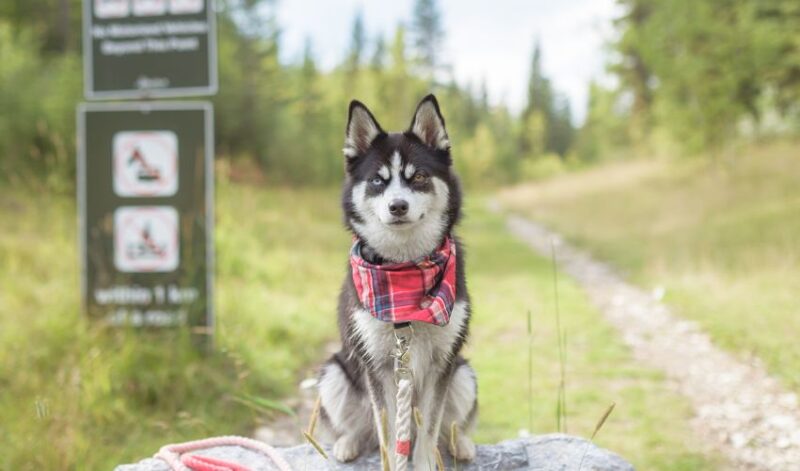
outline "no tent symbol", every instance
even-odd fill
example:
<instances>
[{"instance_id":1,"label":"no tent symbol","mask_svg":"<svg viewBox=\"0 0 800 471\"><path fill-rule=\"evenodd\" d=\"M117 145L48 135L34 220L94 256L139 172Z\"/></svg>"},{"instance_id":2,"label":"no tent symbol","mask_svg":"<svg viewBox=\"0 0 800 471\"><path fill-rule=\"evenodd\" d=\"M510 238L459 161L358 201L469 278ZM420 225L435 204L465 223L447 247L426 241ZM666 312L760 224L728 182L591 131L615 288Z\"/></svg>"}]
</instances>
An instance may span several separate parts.
<instances>
[{"instance_id":1,"label":"no tent symbol","mask_svg":"<svg viewBox=\"0 0 800 471\"><path fill-rule=\"evenodd\" d=\"M126 197L171 196L178 191L178 139L173 131L123 131L115 134L113 140L113 176L114 190L117 195Z\"/></svg>"},{"instance_id":2,"label":"no tent symbol","mask_svg":"<svg viewBox=\"0 0 800 471\"><path fill-rule=\"evenodd\" d=\"M166 206L128 206L117 208L114 213L114 262L117 269L122 272L167 272L174 271L179 265L179 248L178 215L174 208Z\"/></svg>"}]
</instances>

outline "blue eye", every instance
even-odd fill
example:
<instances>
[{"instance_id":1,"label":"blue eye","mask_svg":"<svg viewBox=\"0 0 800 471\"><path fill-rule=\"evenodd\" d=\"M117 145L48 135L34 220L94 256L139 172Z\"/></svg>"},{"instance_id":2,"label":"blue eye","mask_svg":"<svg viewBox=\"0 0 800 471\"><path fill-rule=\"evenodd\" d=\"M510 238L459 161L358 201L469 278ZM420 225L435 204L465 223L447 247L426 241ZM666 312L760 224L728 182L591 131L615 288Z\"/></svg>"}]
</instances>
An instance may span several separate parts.
<instances>
[{"instance_id":1,"label":"blue eye","mask_svg":"<svg viewBox=\"0 0 800 471\"><path fill-rule=\"evenodd\" d=\"M374 177L371 181L370 179L370 183L375 186L379 186L383 185L384 182L382 178L378 177Z\"/></svg>"}]
</instances>

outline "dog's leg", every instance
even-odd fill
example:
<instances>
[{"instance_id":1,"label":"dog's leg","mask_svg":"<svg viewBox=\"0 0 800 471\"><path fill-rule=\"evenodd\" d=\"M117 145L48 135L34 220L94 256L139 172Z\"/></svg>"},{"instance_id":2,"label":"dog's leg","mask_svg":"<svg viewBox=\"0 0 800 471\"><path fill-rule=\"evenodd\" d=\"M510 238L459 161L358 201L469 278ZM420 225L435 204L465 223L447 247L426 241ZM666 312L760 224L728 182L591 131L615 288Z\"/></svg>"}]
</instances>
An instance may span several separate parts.
<instances>
[{"instance_id":1,"label":"dog's leg","mask_svg":"<svg viewBox=\"0 0 800 471\"><path fill-rule=\"evenodd\" d=\"M471 461L475 456L476 448L469 435L473 432L477 417L477 383L474 371L464 359L459 357L456 362L456 368L451 377L444 413L440 439L447 447L457 460ZM450 448L451 436L451 427L454 422L456 426L455 451Z\"/></svg>"},{"instance_id":2,"label":"dog's leg","mask_svg":"<svg viewBox=\"0 0 800 471\"><path fill-rule=\"evenodd\" d=\"M395 412L396 414L395 399L396 389L392 380L387 380L387 378L392 378L391 373L386 372L380 373L368 372L366 375L367 387L370 399L374 421L374 425L379 446L385 445L386 449L386 456L389 462L389 469L393 470L395 467ZM386 422L384 427L383 417L382 414L385 414Z\"/></svg>"},{"instance_id":3,"label":"dog's leg","mask_svg":"<svg viewBox=\"0 0 800 471\"><path fill-rule=\"evenodd\" d=\"M414 442L413 463L415 470L426 471L436 469L436 449L438 445L438 437L441 426L445 400L447 396L447 390L450 382L449 377L453 374L449 371L445 371L437 378L422 382L422 386L417 395L419 409L422 421L422 427L417 429Z\"/></svg>"},{"instance_id":4,"label":"dog's leg","mask_svg":"<svg viewBox=\"0 0 800 471\"><path fill-rule=\"evenodd\" d=\"M337 460L344 462L354 460L362 451L366 451L374 447L375 439L370 419L370 401L368 395L364 389L364 382L359 380L353 373L352 365L346 362L343 354L337 353L330 361L323 366L319 386L322 423L334 440L333 453Z\"/></svg>"}]
</instances>

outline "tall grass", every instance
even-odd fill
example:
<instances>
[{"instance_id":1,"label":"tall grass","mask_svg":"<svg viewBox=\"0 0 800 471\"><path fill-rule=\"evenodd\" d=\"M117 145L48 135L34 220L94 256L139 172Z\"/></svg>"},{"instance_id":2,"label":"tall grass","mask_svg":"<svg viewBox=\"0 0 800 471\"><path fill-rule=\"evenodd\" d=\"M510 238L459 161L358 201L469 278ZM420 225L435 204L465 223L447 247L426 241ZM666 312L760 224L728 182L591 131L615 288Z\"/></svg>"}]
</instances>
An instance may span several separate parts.
<instances>
[{"instance_id":1,"label":"tall grass","mask_svg":"<svg viewBox=\"0 0 800 471\"><path fill-rule=\"evenodd\" d=\"M335 301L346 265L347 234L340 225L337 189L296 190L235 185L221 179L217 190L217 350L206 356L187 346L185 332L108 330L89 322L78 312L75 209L72 197L0 188L0 320L0 469L107 469L151 455L164 443L227 433L247 434L279 407L283 396L294 391L298 373L322 358L325 343L335 336ZM468 271L474 310L471 342L466 353L477 371L480 394L480 422L475 436L479 443L507 439L527 424L535 434L554 430L549 396L558 388L560 361L553 343L557 338L552 322L536 322L543 316L532 316L528 337L519 312L552 312L552 268L547 259L538 258L503 230L503 222L470 201L461 235L469 247ZM667 390L660 375L636 365L608 325L598 321L578 288L566 278L558 280L561 328L570 332L570 354L563 371L571 378L563 399L569 403L570 432L588 435L594 423L587 419L614 397L625 403L597 440L645 469L668 470L710 469L709 462L686 441L688 406ZM526 367L524 355L526 341L533 352ZM534 399L527 415L523 407L530 396ZM533 371L533 380L526 385L523 376Z\"/></svg>"},{"instance_id":2,"label":"tall grass","mask_svg":"<svg viewBox=\"0 0 800 471\"><path fill-rule=\"evenodd\" d=\"M524 185L503 192L499 199L505 207L547 224L596 255L615 264L616 268L639 284L665 293L664 300L676 309L678 314L698 321L717 344L748 357L754 355L764 361L768 369L796 391L800 391L800 375L796 374L800 358L797 289L800 284L800 158L800 142L783 142L746 148L742 153L711 164L701 160L641 160L614 163L540 183Z\"/></svg>"},{"instance_id":3,"label":"tall grass","mask_svg":"<svg viewBox=\"0 0 800 471\"><path fill-rule=\"evenodd\" d=\"M612 402L598 421L593 431L589 440L590 442L594 440L600 430L603 426L610 415L616 406L616 403ZM589 448L589 443L587 443L581 456L581 459L578 467L578 471L582 470L586 455Z\"/></svg>"},{"instance_id":4,"label":"tall grass","mask_svg":"<svg viewBox=\"0 0 800 471\"><path fill-rule=\"evenodd\" d=\"M531 433L533 429L534 419L534 408L533 385L533 377L534 373L533 366L533 341L532 318L531 310L528 308L527 315L527 331L528 363L528 397L527 395L528 403L528 410L529 414L527 432Z\"/></svg>"},{"instance_id":5,"label":"tall grass","mask_svg":"<svg viewBox=\"0 0 800 471\"><path fill-rule=\"evenodd\" d=\"M567 335L566 331L562 330L558 283L558 266L556 252L555 241L551 240L551 256L552 266L554 299L556 326L559 366L559 379L558 396L556 410L557 430L561 433L567 433L567 417L566 394L566 341Z\"/></svg>"},{"instance_id":6,"label":"tall grass","mask_svg":"<svg viewBox=\"0 0 800 471\"><path fill-rule=\"evenodd\" d=\"M164 443L213 435L251 433L256 424L282 408L280 397L293 390L298 371L322 355L322 345L334 336L335 297L344 269L344 259L333 246L347 247L349 239L339 225L335 190L272 191L229 184L221 180L217 202L217 349L205 355L192 347L189 333L181 329L162 331L105 328L86 319L80 311L78 295L75 207L71 197L7 188L0 190L0 327L0 469L111 469L117 464L149 456Z\"/></svg>"},{"instance_id":7,"label":"tall grass","mask_svg":"<svg viewBox=\"0 0 800 471\"><path fill-rule=\"evenodd\" d=\"M572 280L557 273L558 310L560 319L556 323L554 266L552 257L539 257L508 233L502 216L488 213L480 199L469 200L465 211L468 217L458 232L467 245L467 266L472 307L470 342L465 354L477 372L480 413L475 438L477 442L494 442L508 438L512 432L526 429L535 434L557 432L559 427L551 399L560 388L563 369L563 406L562 424L568 422L570 434L589 437L597 424L597 412L605 409L611 399L626 406L615 409L614 420L606 422L596 442L622 455L640 469L670 471L715 470L715 457L704 454L691 439L691 409L687 401L666 386L662 375L637 363L614 330L590 304L581 290ZM558 342L564 350L559 353Z\"/></svg>"}]
</instances>

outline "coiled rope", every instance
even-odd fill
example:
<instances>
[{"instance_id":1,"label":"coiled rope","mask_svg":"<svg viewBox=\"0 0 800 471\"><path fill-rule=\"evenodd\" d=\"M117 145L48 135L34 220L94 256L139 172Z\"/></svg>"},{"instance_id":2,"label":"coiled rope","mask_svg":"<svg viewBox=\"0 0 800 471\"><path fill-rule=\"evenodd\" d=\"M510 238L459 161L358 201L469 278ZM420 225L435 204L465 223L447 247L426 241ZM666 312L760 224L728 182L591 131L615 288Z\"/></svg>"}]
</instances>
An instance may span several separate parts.
<instances>
[{"instance_id":1,"label":"coiled rope","mask_svg":"<svg viewBox=\"0 0 800 471\"><path fill-rule=\"evenodd\" d=\"M237 446L258 451L269 457L281 471L292 471L290 466L274 448L262 442L239 436L223 436L163 446L153 457L163 459L173 471L251 471L244 466L219 459L195 454L187 454L190 452L220 446ZM396 348L393 354L394 360L394 376L397 387L395 427L396 431L395 453L396 457L396 471L407 471L411 448L411 439L413 388L413 374L410 366L410 342L414 332L409 323L395 325Z\"/></svg>"},{"instance_id":2,"label":"coiled rope","mask_svg":"<svg viewBox=\"0 0 800 471\"><path fill-rule=\"evenodd\" d=\"M220 459L193 454L187 454L190 452L220 446L237 446L261 452L272 460L280 471L292 471L290 466L275 448L256 440L238 436L222 436L176 444L164 445L153 457L163 459L169 466L172 471L250 471L247 467Z\"/></svg>"}]
</instances>

